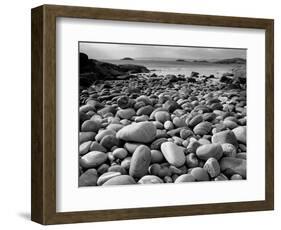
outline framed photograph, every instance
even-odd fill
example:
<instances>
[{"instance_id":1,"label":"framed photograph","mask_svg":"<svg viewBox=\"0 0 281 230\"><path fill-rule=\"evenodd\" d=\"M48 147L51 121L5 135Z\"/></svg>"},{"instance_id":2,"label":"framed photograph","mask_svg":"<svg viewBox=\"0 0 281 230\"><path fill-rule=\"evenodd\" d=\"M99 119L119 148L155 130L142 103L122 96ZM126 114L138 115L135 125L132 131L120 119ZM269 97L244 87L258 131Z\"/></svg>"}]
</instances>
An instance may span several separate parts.
<instances>
[{"instance_id":1,"label":"framed photograph","mask_svg":"<svg viewBox=\"0 0 281 230\"><path fill-rule=\"evenodd\" d=\"M32 220L42 224L52 224L162 217L268 210L274 209L274 90L274 24L272 19L248 18L122 10L66 6L44 5L32 10Z\"/></svg>"}]
</instances>

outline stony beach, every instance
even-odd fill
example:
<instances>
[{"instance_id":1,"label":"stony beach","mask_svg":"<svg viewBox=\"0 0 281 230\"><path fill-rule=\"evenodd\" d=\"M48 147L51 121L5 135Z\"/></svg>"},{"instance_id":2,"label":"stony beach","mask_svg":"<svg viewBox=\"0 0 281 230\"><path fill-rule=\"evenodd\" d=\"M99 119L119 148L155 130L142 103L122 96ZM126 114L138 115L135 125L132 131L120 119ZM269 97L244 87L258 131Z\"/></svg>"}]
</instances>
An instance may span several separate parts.
<instances>
[{"instance_id":1,"label":"stony beach","mask_svg":"<svg viewBox=\"0 0 281 230\"><path fill-rule=\"evenodd\" d=\"M246 105L246 80L239 68L230 73L223 74L220 79L214 79L213 75L203 76L195 72L188 76L171 74L160 76L143 68L133 71L134 66L127 67L126 72L114 77L99 79L95 78L93 82L83 79L84 84L80 87L79 130L79 186L98 186L144 184L175 183L210 181L241 180L246 179L247 151L246 128L247 122ZM116 71L120 71L120 67L109 66ZM84 78L89 75L83 73L79 76ZM82 60L86 63L86 57ZM241 75L236 77L237 72Z\"/></svg>"}]
</instances>

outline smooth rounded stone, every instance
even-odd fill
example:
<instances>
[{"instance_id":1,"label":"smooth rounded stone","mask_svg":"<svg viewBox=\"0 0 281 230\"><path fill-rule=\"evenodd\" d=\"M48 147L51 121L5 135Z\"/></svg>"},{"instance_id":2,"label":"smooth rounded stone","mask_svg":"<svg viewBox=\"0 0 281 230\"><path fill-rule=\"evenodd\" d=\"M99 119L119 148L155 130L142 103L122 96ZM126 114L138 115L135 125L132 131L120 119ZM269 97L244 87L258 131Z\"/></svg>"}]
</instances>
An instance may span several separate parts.
<instances>
[{"instance_id":1,"label":"smooth rounded stone","mask_svg":"<svg viewBox=\"0 0 281 230\"><path fill-rule=\"evenodd\" d=\"M84 122L83 123L81 127L81 131L84 132L97 132L99 129L101 125L100 122L99 122L92 120L87 120Z\"/></svg>"},{"instance_id":2,"label":"smooth rounded stone","mask_svg":"<svg viewBox=\"0 0 281 230\"><path fill-rule=\"evenodd\" d=\"M163 129L164 127L164 126L161 122L157 121L154 121L152 122L153 124L156 128L157 129Z\"/></svg>"},{"instance_id":3,"label":"smooth rounded stone","mask_svg":"<svg viewBox=\"0 0 281 230\"><path fill-rule=\"evenodd\" d=\"M238 124L242 126L246 126L247 122L247 118L245 117L243 118L242 118L238 120Z\"/></svg>"},{"instance_id":4,"label":"smooth rounded stone","mask_svg":"<svg viewBox=\"0 0 281 230\"><path fill-rule=\"evenodd\" d=\"M232 130L235 136L238 141L244 144L246 144L247 140L246 142L247 137L246 130L246 126L240 126Z\"/></svg>"},{"instance_id":5,"label":"smooth rounded stone","mask_svg":"<svg viewBox=\"0 0 281 230\"><path fill-rule=\"evenodd\" d=\"M117 146L119 143L118 139L115 136L111 135L105 135L100 142L100 144L104 147L108 149L110 149L114 146Z\"/></svg>"},{"instance_id":6,"label":"smooth rounded stone","mask_svg":"<svg viewBox=\"0 0 281 230\"><path fill-rule=\"evenodd\" d=\"M169 176L165 176L164 179L163 177L164 183L173 183L173 179Z\"/></svg>"},{"instance_id":7,"label":"smooth rounded stone","mask_svg":"<svg viewBox=\"0 0 281 230\"><path fill-rule=\"evenodd\" d=\"M223 123L228 129L233 129L237 127L238 126L236 122L229 120L224 120Z\"/></svg>"},{"instance_id":8,"label":"smooth rounded stone","mask_svg":"<svg viewBox=\"0 0 281 230\"><path fill-rule=\"evenodd\" d=\"M179 117L175 117L173 120L173 125L174 123L175 127L179 128L180 127L186 127L185 120Z\"/></svg>"},{"instance_id":9,"label":"smooth rounded stone","mask_svg":"<svg viewBox=\"0 0 281 230\"><path fill-rule=\"evenodd\" d=\"M235 146L236 148L238 144L237 141L237 140L233 132L234 131L228 130L224 130L226 131L223 131L216 133L212 136L212 143L218 143L220 144L229 143Z\"/></svg>"},{"instance_id":10,"label":"smooth rounded stone","mask_svg":"<svg viewBox=\"0 0 281 230\"><path fill-rule=\"evenodd\" d=\"M99 142L103 139L104 136L109 135L115 136L116 134L116 132L112 130L108 129L104 130L102 130L98 132L99 133L95 136L95 140Z\"/></svg>"},{"instance_id":11,"label":"smooth rounded stone","mask_svg":"<svg viewBox=\"0 0 281 230\"><path fill-rule=\"evenodd\" d=\"M208 139L204 138L201 138L197 141L202 145L211 144L211 143Z\"/></svg>"},{"instance_id":12,"label":"smooth rounded stone","mask_svg":"<svg viewBox=\"0 0 281 230\"><path fill-rule=\"evenodd\" d=\"M103 186L116 185L129 185L136 184L136 183L133 177L132 177L128 175L119 175L121 176L117 176L112 178L108 180L104 183L103 182Z\"/></svg>"},{"instance_id":13,"label":"smooth rounded stone","mask_svg":"<svg viewBox=\"0 0 281 230\"><path fill-rule=\"evenodd\" d=\"M191 153L187 155L186 158L186 164L188 167L189 168L193 168L198 167L199 163L197 156L196 157L195 153Z\"/></svg>"},{"instance_id":14,"label":"smooth rounded stone","mask_svg":"<svg viewBox=\"0 0 281 230\"><path fill-rule=\"evenodd\" d=\"M241 175L237 174L235 174L231 176L230 180L242 180L243 179Z\"/></svg>"},{"instance_id":15,"label":"smooth rounded stone","mask_svg":"<svg viewBox=\"0 0 281 230\"><path fill-rule=\"evenodd\" d=\"M214 181L223 181L230 180L222 173L220 173L216 178L215 176Z\"/></svg>"},{"instance_id":16,"label":"smooth rounded stone","mask_svg":"<svg viewBox=\"0 0 281 230\"><path fill-rule=\"evenodd\" d=\"M121 124L109 124L106 128L106 129L115 131L116 132L117 132L125 126Z\"/></svg>"},{"instance_id":17,"label":"smooth rounded stone","mask_svg":"<svg viewBox=\"0 0 281 230\"><path fill-rule=\"evenodd\" d=\"M142 115L140 116L139 116L135 118L135 122L142 122L150 120L148 119L150 118L146 115Z\"/></svg>"},{"instance_id":18,"label":"smooth rounded stone","mask_svg":"<svg viewBox=\"0 0 281 230\"><path fill-rule=\"evenodd\" d=\"M214 113L204 113L203 116L203 120L206 121L212 122L212 121L216 119L216 114Z\"/></svg>"},{"instance_id":19,"label":"smooth rounded stone","mask_svg":"<svg viewBox=\"0 0 281 230\"><path fill-rule=\"evenodd\" d=\"M125 109L129 107L130 105L130 100L128 96L123 96L119 97L117 101L117 105L122 109Z\"/></svg>"},{"instance_id":20,"label":"smooth rounded stone","mask_svg":"<svg viewBox=\"0 0 281 230\"><path fill-rule=\"evenodd\" d=\"M211 130L212 128L212 124L210 122L204 121L206 122L202 122L198 124L194 127L193 132L197 135L204 135L208 134Z\"/></svg>"},{"instance_id":21,"label":"smooth rounded stone","mask_svg":"<svg viewBox=\"0 0 281 230\"><path fill-rule=\"evenodd\" d=\"M150 150L147 146L143 145L139 145L133 154L131 160L129 171L129 174L133 177L140 178L146 174L151 161L151 152Z\"/></svg>"},{"instance_id":22,"label":"smooth rounded stone","mask_svg":"<svg viewBox=\"0 0 281 230\"><path fill-rule=\"evenodd\" d=\"M176 136L179 135L179 134L182 129L183 128L177 128L175 129L169 130L167 133L168 135L172 137L172 136Z\"/></svg>"},{"instance_id":23,"label":"smooth rounded stone","mask_svg":"<svg viewBox=\"0 0 281 230\"><path fill-rule=\"evenodd\" d=\"M103 174L98 178L97 185L100 186L104 184L104 183L114 177L119 176L122 174L119 172L107 172Z\"/></svg>"},{"instance_id":24,"label":"smooth rounded stone","mask_svg":"<svg viewBox=\"0 0 281 230\"><path fill-rule=\"evenodd\" d=\"M115 159L112 153L113 152L107 152L107 156L110 162L112 163Z\"/></svg>"},{"instance_id":25,"label":"smooth rounded stone","mask_svg":"<svg viewBox=\"0 0 281 230\"><path fill-rule=\"evenodd\" d=\"M171 164L177 167L178 167L182 166L185 162L185 157L183 149L178 146L175 144L171 142L165 142L161 144L161 151L163 154L166 160Z\"/></svg>"},{"instance_id":26,"label":"smooth rounded stone","mask_svg":"<svg viewBox=\"0 0 281 230\"><path fill-rule=\"evenodd\" d=\"M160 138L164 138L168 137L166 130L157 129L156 133L156 137L154 138L158 139Z\"/></svg>"},{"instance_id":27,"label":"smooth rounded stone","mask_svg":"<svg viewBox=\"0 0 281 230\"><path fill-rule=\"evenodd\" d=\"M98 114L104 117L107 113L110 113L115 114L116 112L116 108L112 106L107 106L103 108L99 110L98 109Z\"/></svg>"},{"instance_id":28,"label":"smooth rounded stone","mask_svg":"<svg viewBox=\"0 0 281 230\"><path fill-rule=\"evenodd\" d=\"M88 104L84 104L86 105L82 105L79 109L79 113L80 112L86 113L90 111L95 111L95 106Z\"/></svg>"},{"instance_id":29,"label":"smooth rounded stone","mask_svg":"<svg viewBox=\"0 0 281 230\"><path fill-rule=\"evenodd\" d=\"M218 162L215 158L209 158L205 163L203 167L209 174L211 178L212 177L213 178L219 175L220 173L220 166Z\"/></svg>"},{"instance_id":30,"label":"smooth rounded stone","mask_svg":"<svg viewBox=\"0 0 281 230\"><path fill-rule=\"evenodd\" d=\"M214 103L210 105L210 108L213 110L222 110L223 108L222 104L218 102L219 103Z\"/></svg>"},{"instance_id":31,"label":"smooth rounded stone","mask_svg":"<svg viewBox=\"0 0 281 230\"><path fill-rule=\"evenodd\" d=\"M137 147L141 145L142 144L138 143L127 142L124 144L124 148L131 154L133 154Z\"/></svg>"},{"instance_id":32,"label":"smooth rounded stone","mask_svg":"<svg viewBox=\"0 0 281 230\"><path fill-rule=\"evenodd\" d=\"M156 140L152 142L151 147L150 145L151 150L160 150L161 144L168 141L168 139L166 138L158 138L160 139L156 139Z\"/></svg>"},{"instance_id":33,"label":"smooth rounded stone","mask_svg":"<svg viewBox=\"0 0 281 230\"><path fill-rule=\"evenodd\" d=\"M193 117L193 118L188 121L188 126L193 127L202 122L203 120L203 116L200 114L197 115Z\"/></svg>"},{"instance_id":34,"label":"smooth rounded stone","mask_svg":"<svg viewBox=\"0 0 281 230\"><path fill-rule=\"evenodd\" d=\"M225 174L229 176L231 176L234 174L238 174L242 176L244 178L246 178L246 160L238 158L228 157L223 157L220 162L221 171Z\"/></svg>"},{"instance_id":35,"label":"smooth rounded stone","mask_svg":"<svg viewBox=\"0 0 281 230\"><path fill-rule=\"evenodd\" d=\"M174 129L174 125L171 121L167 120L169 121L165 121L164 126L164 127L166 130L170 130Z\"/></svg>"},{"instance_id":36,"label":"smooth rounded stone","mask_svg":"<svg viewBox=\"0 0 281 230\"><path fill-rule=\"evenodd\" d=\"M95 142L92 142L89 148L89 151L98 151L106 153L107 151L105 147L104 147L100 144L98 142L94 141Z\"/></svg>"},{"instance_id":37,"label":"smooth rounded stone","mask_svg":"<svg viewBox=\"0 0 281 230\"><path fill-rule=\"evenodd\" d=\"M142 177L138 182L138 184L155 184L164 183L162 179L154 175L146 175Z\"/></svg>"},{"instance_id":38,"label":"smooth rounded stone","mask_svg":"<svg viewBox=\"0 0 281 230\"><path fill-rule=\"evenodd\" d=\"M79 143L81 144L88 141L91 141L95 138L96 134L95 132L80 132L79 135Z\"/></svg>"},{"instance_id":39,"label":"smooth rounded stone","mask_svg":"<svg viewBox=\"0 0 281 230\"><path fill-rule=\"evenodd\" d=\"M131 159L131 157L126 157L121 163L122 168L127 169L125 170L129 170Z\"/></svg>"},{"instance_id":40,"label":"smooth rounded stone","mask_svg":"<svg viewBox=\"0 0 281 230\"><path fill-rule=\"evenodd\" d=\"M161 123L165 123L165 122L170 120L170 113L166 111L157 111L154 116L155 116L155 120L161 122Z\"/></svg>"},{"instance_id":41,"label":"smooth rounded stone","mask_svg":"<svg viewBox=\"0 0 281 230\"><path fill-rule=\"evenodd\" d=\"M226 130L226 126L224 124L220 123L219 124L215 124L215 126L212 130L212 134L213 134Z\"/></svg>"},{"instance_id":42,"label":"smooth rounded stone","mask_svg":"<svg viewBox=\"0 0 281 230\"><path fill-rule=\"evenodd\" d=\"M155 175L161 177L159 178L164 178L166 176L171 176L172 174L170 168L168 166L162 165L155 163L151 165L150 165L148 170L149 172L149 174Z\"/></svg>"},{"instance_id":43,"label":"smooth rounded stone","mask_svg":"<svg viewBox=\"0 0 281 230\"><path fill-rule=\"evenodd\" d=\"M146 106L146 104L144 102L140 101L138 103L137 101L134 105L134 109L137 110L141 108L142 107Z\"/></svg>"},{"instance_id":44,"label":"smooth rounded stone","mask_svg":"<svg viewBox=\"0 0 281 230\"><path fill-rule=\"evenodd\" d=\"M190 141L188 140L184 140L182 143L183 146L186 147L188 146Z\"/></svg>"},{"instance_id":45,"label":"smooth rounded stone","mask_svg":"<svg viewBox=\"0 0 281 230\"><path fill-rule=\"evenodd\" d=\"M147 105L152 105L152 103L150 99L148 99L150 98L144 95L139 96L137 99L136 97L136 102L143 102Z\"/></svg>"},{"instance_id":46,"label":"smooth rounded stone","mask_svg":"<svg viewBox=\"0 0 281 230\"><path fill-rule=\"evenodd\" d=\"M161 151L157 150L151 150L151 163L161 163L164 159L164 157Z\"/></svg>"},{"instance_id":47,"label":"smooth rounded stone","mask_svg":"<svg viewBox=\"0 0 281 230\"><path fill-rule=\"evenodd\" d=\"M237 154L236 157L237 158L243 159L246 160L247 159L247 155L246 152L241 152Z\"/></svg>"},{"instance_id":48,"label":"smooth rounded stone","mask_svg":"<svg viewBox=\"0 0 281 230\"><path fill-rule=\"evenodd\" d=\"M128 109L122 109L117 111L116 115L122 119L127 119L129 120L136 114L134 109L130 108L126 108Z\"/></svg>"},{"instance_id":49,"label":"smooth rounded stone","mask_svg":"<svg viewBox=\"0 0 281 230\"><path fill-rule=\"evenodd\" d=\"M108 172L118 172L122 174L122 175L126 175L127 173L125 169L120 165L113 165L108 168Z\"/></svg>"},{"instance_id":50,"label":"smooth rounded stone","mask_svg":"<svg viewBox=\"0 0 281 230\"><path fill-rule=\"evenodd\" d=\"M117 148L112 152L114 153L112 153L114 157L122 160L123 159L127 157L128 153L126 149L122 148Z\"/></svg>"},{"instance_id":51,"label":"smooth rounded stone","mask_svg":"<svg viewBox=\"0 0 281 230\"><path fill-rule=\"evenodd\" d=\"M193 182L196 180L195 177L190 174L185 174L178 176L174 182L174 183L178 184L178 183Z\"/></svg>"},{"instance_id":52,"label":"smooth rounded stone","mask_svg":"<svg viewBox=\"0 0 281 230\"><path fill-rule=\"evenodd\" d=\"M212 111L213 110L208 107L209 106L203 105L199 105L195 107L194 110L194 111L199 112L197 111L202 111L203 113L207 113Z\"/></svg>"},{"instance_id":53,"label":"smooth rounded stone","mask_svg":"<svg viewBox=\"0 0 281 230\"><path fill-rule=\"evenodd\" d=\"M97 151L92 151L88 153L81 157L80 161L80 165L84 168L94 168L99 166L104 163L107 159L107 155L105 153Z\"/></svg>"},{"instance_id":54,"label":"smooth rounded stone","mask_svg":"<svg viewBox=\"0 0 281 230\"><path fill-rule=\"evenodd\" d=\"M104 164L100 165L97 169L98 174L100 175L108 171L109 165L107 164Z\"/></svg>"},{"instance_id":55,"label":"smooth rounded stone","mask_svg":"<svg viewBox=\"0 0 281 230\"><path fill-rule=\"evenodd\" d=\"M144 115L148 115L148 116L152 113L154 109L151 105L147 105L147 106L142 107L138 109L136 115L139 116Z\"/></svg>"},{"instance_id":56,"label":"smooth rounded stone","mask_svg":"<svg viewBox=\"0 0 281 230\"><path fill-rule=\"evenodd\" d=\"M191 130L185 129L181 129L180 133L180 137L185 140L186 139L194 134L193 133Z\"/></svg>"},{"instance_id":57,"label":"smooth rounded stone","mask_svg":"<svg viewBox=\"0 0 281 230\"><path fill-rule=\"evenodd\" d=\"M98 177L96 169L89 169L86 171L81 175L80 175L79 179L78 184L79 187L86 186L96 186L97 184Z\"/></svg>"},{"instance_id":58,"label":"smooth rounded stone","mask_svg":"<svg viewBox=\"0 0 281 230\"><path fill-rule=\"evenodd\" d=\"M79 154L82 155L87 154L85 153L89 152L90 146L92 142L93 141L88 141L86 142L85 142L79 145Z\"/></svg>"},{"instance_id":59,"label":"smooth rounded stone","mask_svg":"<svg viewBox=\"0 0 281 230\"><path fill-rule=\"evenodd\" d=\"M200 167L196 167L192 169L190 173L195 179L197 181L209 181L210 179L208 174L206 170Z\"/></svg>"},{"instance_id":60,"label":"smooth rounded stone","mask_svg":"<svg viewBox=\"0 0 281 230\"><path fill-rule=\"evenodd\" d=\"M197 148L201 146L201 144L196 140L194 141L190 141L188 146L187 147L187 151L186 149L187 153L196 153Z\"/></svg>"},{"instance_id":61,"label":"smooth rounded stone","mask_svg":"<svg viewBox=\"0 0 281 230\"><path fill-rule=\"evenodd\" d=\"M180 107L175 101L170 100L166 101L163 105L163 108L166 109L171 113L173 113L175 110L180 108Z\"/></svg>"},{"instance_id":62,"label":"smooth rounded stone","mask_svg":"<svg viewBox=\"0 0 281 230\"><path fill-rule=\"evenodd\" d=\"M120 130L117 133L116 137L119 139L121 139L127 141L143 143L148 143L152 142L155 138L156 134L156 127L150 122L141 122L137 123L134 123L124 127Z\"/></svg>"},{"instance_id":63,"label":"smooth rounded stone","mask_svg":"<svg viewBox=\"0 0 281 230\"><path fill-rule=\"evenodd\" d=\"M229 143L223 143L225 144L221 144L223 151L223 156L226 157L236 157L237 153L236 148L235 146Z\"/></svg>"},{"instance_id":64,"label":"smooth rounded stone","mask_svg":"<svg viewBox=\"0 0 281 230\"><path fill-rule=\"evenodd\" d=\"M207 160L212 157L218 160L222 157L223 153L223 148L222 150L221 144L213 143L214 144L209 144L201 145L201 146L197 148L196 153L197 157L201 159L206 161Z\"/></svg>"}]
</instances>

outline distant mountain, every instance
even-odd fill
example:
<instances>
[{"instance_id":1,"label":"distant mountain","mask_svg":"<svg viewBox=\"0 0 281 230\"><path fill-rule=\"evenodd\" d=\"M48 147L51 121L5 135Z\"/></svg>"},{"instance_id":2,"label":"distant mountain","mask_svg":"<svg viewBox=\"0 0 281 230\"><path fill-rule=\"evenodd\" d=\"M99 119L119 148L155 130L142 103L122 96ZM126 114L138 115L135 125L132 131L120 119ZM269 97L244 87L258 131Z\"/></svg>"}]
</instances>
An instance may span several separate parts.
<instances>
[{"instance_id":1,"label":"distant mountain","mask_svg":"<svg viewBox=\"0 0 281 230\"><path fill-rule=\"evenodd\" d=\"M178 59L175 61L180 62L185 62L185 60L183 59Z\"/></svg>"},{"instance_id":2,"label":"distant mountain","mask_svg":"<svg viewBox=\"0 0 281 230\"><path fill-rule=\"evenodd\" d=\"M129 57L125 57L120 60L135 60L133 58Z\"/></svg>"},{"instance_id":3,"label":"distant mountain","mask_svg":"<svg viewBox=\"0 0 281 230\"><path fill-rule=\"evenodd\" d=\"M246 64L246 59L240 58L232 58L230 59L224 59L216 61L214 61L214 63L221 64Z\"/></svg>"}]
</instances>

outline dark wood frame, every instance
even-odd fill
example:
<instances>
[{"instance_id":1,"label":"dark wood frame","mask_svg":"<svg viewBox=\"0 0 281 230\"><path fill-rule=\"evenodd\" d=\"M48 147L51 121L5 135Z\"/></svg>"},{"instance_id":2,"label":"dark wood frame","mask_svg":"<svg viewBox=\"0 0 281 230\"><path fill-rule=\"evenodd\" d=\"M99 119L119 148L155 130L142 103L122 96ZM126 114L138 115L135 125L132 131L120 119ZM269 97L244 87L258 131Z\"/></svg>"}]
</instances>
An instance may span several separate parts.
<instances>
[{"instance_id":1,"label":"dark wood frame","mask_svg":"<svg viewBox=\"0 0 281 230\"><path fill-rule=\"evenodd\" d=\"M122 10L110 9L66 6L44 5L32 9L32 159L32 190L31 219L42 224L52 224L97 221L101 221L163 217L238 212L249 211L274 210L274 72L274 21L270 19L247 18L170 13ZM248 28L265 29L266 39L266 54L265 58L266 70L266 125L266 148L265 175L266 179L265 194L265 201L259 201L207 204L161 207L137 208L99 211L85 211L56 213L56 206L56 21L56 17L65 17L95 19L116 20L139 22L184 24L193 25L214 26Z\"/></svg>"}]
</instances>

